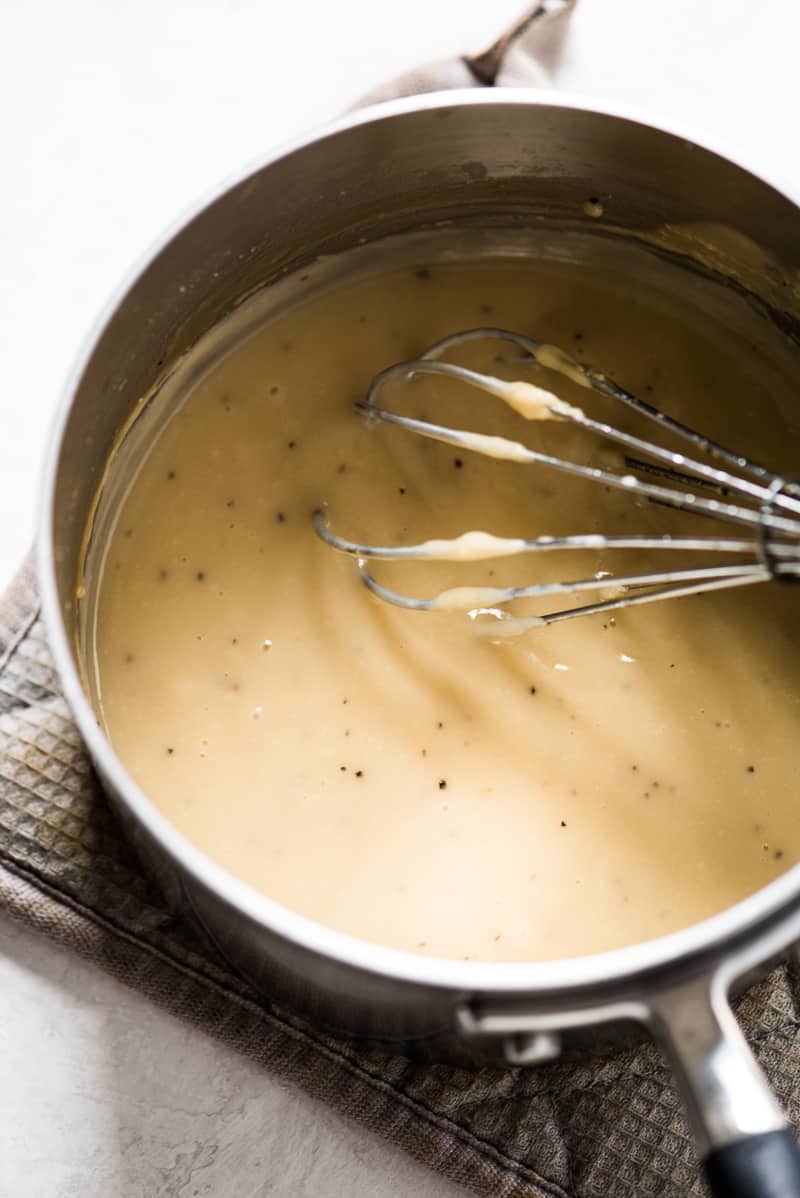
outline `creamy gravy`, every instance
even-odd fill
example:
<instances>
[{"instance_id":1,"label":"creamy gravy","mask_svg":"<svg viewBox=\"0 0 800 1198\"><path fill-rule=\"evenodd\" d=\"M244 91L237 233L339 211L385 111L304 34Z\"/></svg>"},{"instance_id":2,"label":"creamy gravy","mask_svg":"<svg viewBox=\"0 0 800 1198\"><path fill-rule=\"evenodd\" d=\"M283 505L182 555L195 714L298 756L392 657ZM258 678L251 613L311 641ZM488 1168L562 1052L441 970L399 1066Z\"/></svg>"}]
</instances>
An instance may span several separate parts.
<instances>
[{"instance_id":1,"label":"creamy gravy","mask_svg":"<svg viewBox=\"0 0 800 1198\"><path fill-rule=\"evenodd\" d=\"M384 426L369 429L351 408L375 372L464 326L506 326L557 346L698 427L784 470L797 464L798 429L791 415L796 383L760 321L735 329L696 307L667 277L663 289L638 287L629 278L559 263L483 262L422 266L354 282L281 312L193 383L144 461L119 509L100 584L95 634L97 707L116 751L141 786L183 834L238 877L305 915L368 940L434 956L506 961L562 957L617 947L684 927L755 891L800 859L796 737L800 696L797 590L767 585L569 623L511 638L479 637L464 612L416 613L389 608L365 591L352 561L331 551L312 533L311 512L324 504L334 530L354 540L398 545L428 541L451 562L374 563L375 576L400 590L427 596L466 586L481 591L665 562L663 556L586 552L485 559L486 549L512 553L518 539L546 535L709 531L704 521L519 462L492 460ZM425 376L385 396L396 410L604 465L619 455L569 422L539 420L541 395L516 391L517 408L442 378ZM584 386L550 352L528 381L595 415L653 435ZM510 350L474 345L456 355L460 362L514 379L525 376ZM443 542L480 528L509 542ZM540 609L522 604L513 611L524 619Z\"/></svg>"}]
</instances>

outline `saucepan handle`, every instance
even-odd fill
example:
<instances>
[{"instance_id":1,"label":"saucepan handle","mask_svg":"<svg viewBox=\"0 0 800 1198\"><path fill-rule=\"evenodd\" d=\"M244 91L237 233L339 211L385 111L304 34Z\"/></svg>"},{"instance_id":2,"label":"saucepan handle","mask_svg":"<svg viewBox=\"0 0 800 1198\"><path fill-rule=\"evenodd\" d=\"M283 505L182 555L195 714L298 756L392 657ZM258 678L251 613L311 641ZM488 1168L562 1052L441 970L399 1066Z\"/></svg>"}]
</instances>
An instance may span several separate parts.
<instances>
[{"instance_id":1,"label":"saucepan handle","mask_svg":"<svg viewBox=\"0 0 800 1198\"><path fill-rule=\"evenodd\" d=\"M704 1164L704 1174L711 1193L717 1198L796 1198L800 1193L800 1154L793 1134L788 1128L752 1136L713 1151Z\"/></svg>"},{"instance_id":2,"label":"saucepan handle","mask_svg":"<svg viewBox=\"0 0 800 1198\"><path fill-rule=\"evenodd\" d=\"M703 1162L704 1175L714 1198L800 1198L800 1154L793 1134L733 1014L722 982L715 978L701 977L663 992L651 1003L652 1029L673 1066Z\"/></svg>"},{"instance_id":3,"label":"saucepan handle","mask_svg":"<svg viewBox=\"0 0 800 1198\"><path fill-rule=\"evenodd\" d=\"M760 955L748 953L742 960L731 958L722 971L664 985L649 987L636 998L625 998L593 1008L555 1008L547 1012L461 1004L456 1013L456 1027L475 1052L482 1045L494 1060L499 1052L507 1063L516 1067L544 1064L559 1059L563 1033L602 1023L640 1023L646 1026L662 1048L671 1065L682 1096L706 1180L714 1198L800 1198L800 1151L776 1098L758 1064L730 1007L727 995L729 979L744 976ZM778 926L772 938L778 948L797 938L794 918L790 934Z\"/></svg>"},{"instance_id":4,"label":"saucepan handle","mask_svg":"<svg viewBox=\"0 0 800 1198\"><path fill-rule=\"evenodd\" d=\"M352 107L357 108L404 96L419 95L436 91L485 86L540 86L548 82L549 72L557 60L569 16L579 0L538 0L523 11L519 18L485 50L475 55L468 55L423 65L384 83L361 97Z\"/></svg>"}]
</instances>

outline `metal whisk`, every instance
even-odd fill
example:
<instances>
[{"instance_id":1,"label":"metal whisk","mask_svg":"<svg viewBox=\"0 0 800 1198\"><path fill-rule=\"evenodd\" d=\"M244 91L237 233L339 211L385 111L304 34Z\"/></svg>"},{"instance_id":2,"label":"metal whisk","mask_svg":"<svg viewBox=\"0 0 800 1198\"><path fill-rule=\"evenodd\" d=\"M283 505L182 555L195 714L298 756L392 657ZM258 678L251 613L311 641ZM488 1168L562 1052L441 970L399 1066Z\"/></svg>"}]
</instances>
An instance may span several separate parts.
<instances>
[{"instance_id":1,"label":"metal whisk","mask_svg":"<svg viewBox=\"0 0 800 1198\"><path fill-rule=\"evenodd\" d=\"M770 580L793 581L800 579L800 482L777 474L678 421L601 374L588 370L560 349L506 329L481 327L450 335L430 346L417 358L392 365L375 376L364 399L355 406L370 422L386 422L426 438L498 459L534 464L624 491L670 508L709 517L747 533L739 536L601 535L594 533L557 537L509 538L475 530L454 538L401 546L383 546L354 543L330 531L324 511L313 512L314 530L329 546L356 558L363 582L379 598L400 607L421 611L463 610L494 615L506 623L492 626L492 634L514 633L568 619L673 598ZM592 577L511 587L455 587L428 598L411 597L380 584L366 566L371 559L474 561L522 554L572 550L608 551L613 549L658 550L733 556L727 562L620 575L599 571ZM532 449L514 440L449 427L395 413L378 405L381 394L390 381L426 375L444 375L497 397L527 419L569 421L624 449L622 471L575 462ZM678 452L595 419L544 388L524 379L508 381L441 359L457 347L483 340L512 343L526 368L551 370L632 410L687 443L687 452ZM611 590L610 598L514 620L504 609L515 599L577 596Z\"/></svg>"}]
</instances>

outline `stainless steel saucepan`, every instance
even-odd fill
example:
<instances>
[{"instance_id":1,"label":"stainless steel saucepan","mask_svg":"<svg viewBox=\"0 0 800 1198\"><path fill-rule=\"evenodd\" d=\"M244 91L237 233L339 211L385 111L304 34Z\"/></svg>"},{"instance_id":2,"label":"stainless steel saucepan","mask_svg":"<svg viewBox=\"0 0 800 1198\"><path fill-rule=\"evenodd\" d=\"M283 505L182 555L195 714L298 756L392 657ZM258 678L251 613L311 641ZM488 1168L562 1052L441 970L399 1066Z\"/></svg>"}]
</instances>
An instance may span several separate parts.
<instances>
[{"instance_id":1,"label":"stainless steel saucepan","mask_svg":"<svg viewBox=\"0 0 800 1198\"><path fill-rule=\"evenodd\" d=\"M405 231L486 224L511 227L572 221L589 195L608 200L606 237L636 237L653 228L719 220L741 233L715 257L706 247L699 271L726 276L791 338L800 332L791 281L800 257L800 199L689 137L594 103L540 92L481 89L407 98L359 112L291 145L222 189L162 241L113 301L82 353L68 386L48 456L38 551L43 608L64 691L115 809L172 900L197 918L225 956L265 990L337 1029L436 1056L531 1066L597 1047L643 1028L657 1039L674 1065L709 1181L717 1194L800 1197L800 1167L792 1136L732 1014L727 995L761 974L800 937L800 867L712 919L656 941L580 959L510 965L428 959L356 940L306 919L250 889L201 854L168 823L125 770L105 739L83 686L75 632L77 583L83 535L115 440L137 404L187 348L245 296L319 256ZM771 270L756 270L749 243L759 245Z\"/></svg>"}]
</instances>

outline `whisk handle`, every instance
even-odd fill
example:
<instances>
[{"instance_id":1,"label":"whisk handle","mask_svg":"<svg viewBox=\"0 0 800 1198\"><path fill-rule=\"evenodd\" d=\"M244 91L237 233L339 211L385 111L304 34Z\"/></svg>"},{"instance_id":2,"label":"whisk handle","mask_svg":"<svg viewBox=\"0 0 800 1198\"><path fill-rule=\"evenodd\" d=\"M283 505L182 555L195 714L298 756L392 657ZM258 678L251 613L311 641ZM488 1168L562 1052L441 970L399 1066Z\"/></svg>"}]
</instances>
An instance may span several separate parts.
<instances>
[{"instance_id":1,"label":"whisk handle","mask_svg":"<svg viewBox=\"0 0 800 1198\"><path fill-rule=\"evenodd\" d=\"M705 1179L714 1198L800 1198L800 1153L793 1133L788 1128L751 1136L713 1151L704 1164Z\"/></svg>"}]
</instances>

